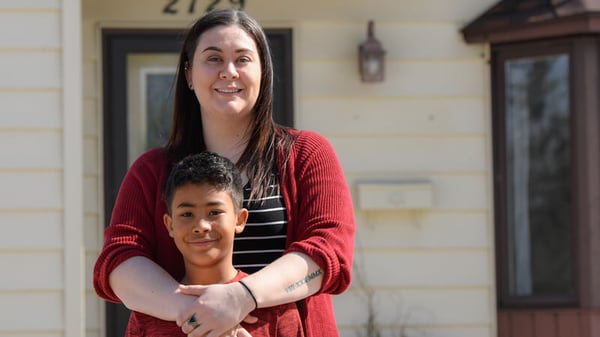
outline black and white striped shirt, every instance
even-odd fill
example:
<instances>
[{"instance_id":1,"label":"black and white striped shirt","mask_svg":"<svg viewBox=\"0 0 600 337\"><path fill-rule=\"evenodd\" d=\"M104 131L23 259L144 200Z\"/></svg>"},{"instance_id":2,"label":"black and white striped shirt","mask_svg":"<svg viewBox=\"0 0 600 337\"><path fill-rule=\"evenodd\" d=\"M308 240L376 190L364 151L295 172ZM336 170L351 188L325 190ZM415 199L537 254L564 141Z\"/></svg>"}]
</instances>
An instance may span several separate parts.
<instances>
[{"instance_id":1,"label":"black and white striped shirt","mask_svg":"<svg viewBox=\"0 0 600 337\"><path fill-rule=\"evenodd\" d=\"M285 247L287 223L286 210L284 205L283 198L277 185L269 186L267 197L255 200L249 205L250 186L246 185L244 189L244 197L243 206L249 210L249 215L244 231L240 234L236 235L234 242L234 246L233 263L235 267L249 274L256 272L282 255Z\"/></svg>"}]
</instances>

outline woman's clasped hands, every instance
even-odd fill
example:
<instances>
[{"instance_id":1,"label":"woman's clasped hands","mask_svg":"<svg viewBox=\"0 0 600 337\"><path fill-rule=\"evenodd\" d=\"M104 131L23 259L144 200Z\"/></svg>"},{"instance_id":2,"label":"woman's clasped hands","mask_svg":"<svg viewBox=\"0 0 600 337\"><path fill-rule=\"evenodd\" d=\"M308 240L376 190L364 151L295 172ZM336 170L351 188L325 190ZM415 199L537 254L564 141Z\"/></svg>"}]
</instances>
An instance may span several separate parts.
<instances>
[{"instance_id":1,"label":"woman's clasped hands","mask_svg":"<svg viewBox=\"0 0 600 337\"><path fill-rule=\"evenodd\" d=\"M255 308L253 300L248 298L247 294L243 287L238 283L232 283L228 284L216 284L207 286L193 285L181 285L177 291L183 294L188 295L198 296L198 298L191 307L187 310L181 313L177 319L177 325L181 327L182 331L190 337L252 337L246 330L239 325L240 322L251 323L255 323L257 318L248 314Z\"/></svg>"}]
</instances>

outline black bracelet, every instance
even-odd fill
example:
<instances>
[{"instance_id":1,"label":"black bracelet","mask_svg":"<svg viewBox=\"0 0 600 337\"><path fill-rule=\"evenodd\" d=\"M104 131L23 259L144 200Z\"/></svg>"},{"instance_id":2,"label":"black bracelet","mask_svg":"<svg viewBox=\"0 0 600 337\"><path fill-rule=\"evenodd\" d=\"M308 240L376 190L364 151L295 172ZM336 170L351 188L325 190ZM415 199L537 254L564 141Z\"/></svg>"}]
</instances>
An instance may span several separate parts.
<instances>
[{"instance_id":1,"label":"black bracelet","mask_svg":"<svg viewBox=\"0 0 600 337\"><path fill-rule=\"evenodd\" d=\"M258 304L256 299L253 293L247 285L241 280L237 281L246 289L252 298L255 304L255 309L259 308L258 307Z\"/></svg>"}]
</instances>

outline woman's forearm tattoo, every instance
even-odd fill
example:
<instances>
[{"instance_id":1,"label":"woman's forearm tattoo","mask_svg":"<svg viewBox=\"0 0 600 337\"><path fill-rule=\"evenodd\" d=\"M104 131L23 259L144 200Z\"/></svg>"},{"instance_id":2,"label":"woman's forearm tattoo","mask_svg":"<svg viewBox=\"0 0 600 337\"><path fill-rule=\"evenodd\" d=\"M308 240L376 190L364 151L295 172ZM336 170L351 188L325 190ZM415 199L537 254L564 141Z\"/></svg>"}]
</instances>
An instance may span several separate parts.
<instances>
[{"instance_id":1,"label":"woman's forearm tattoo","mask_svg":"<svg viewBox=\"0 0 600 337\"><path fill-rule=\"evenodd\" d=\"M309 274L302 279L290 285L284 290L288 293L289 293L293 291L303 285L308 283L310 281L321 275L322 275L322 271L323 270L319 269Z\"/></svg>"}]
</instances>

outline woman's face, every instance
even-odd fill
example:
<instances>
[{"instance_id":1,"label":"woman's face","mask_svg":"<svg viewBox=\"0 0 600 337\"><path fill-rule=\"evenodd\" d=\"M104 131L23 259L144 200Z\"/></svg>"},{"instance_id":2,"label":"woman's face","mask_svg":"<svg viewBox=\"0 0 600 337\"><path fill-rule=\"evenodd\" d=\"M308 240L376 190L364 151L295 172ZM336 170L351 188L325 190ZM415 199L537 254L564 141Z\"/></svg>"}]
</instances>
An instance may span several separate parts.
<instances>
[{"instance_id":1,"label":"woman's face","mask_svg":"<svg viewBox=\"0 0 600 337\"><path fill-rule=\"evenodd\" d=\"M254 39L238 25L216 26L204 32L200 37L194 54L192 63L186 72L186 78L193 89L200 104L204 118L228 119L232 117L239 117L251 119L251 112L259 96L261 77L261 66L258 50Z\"/></svg>"}]
</instances>

